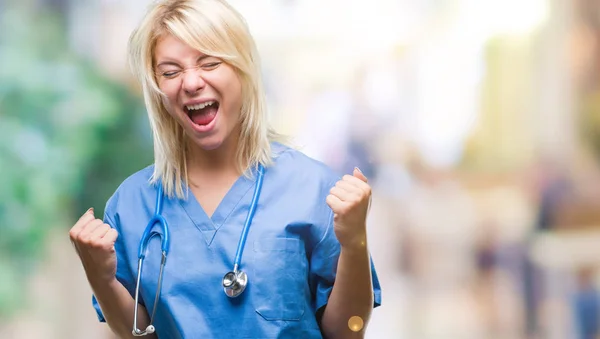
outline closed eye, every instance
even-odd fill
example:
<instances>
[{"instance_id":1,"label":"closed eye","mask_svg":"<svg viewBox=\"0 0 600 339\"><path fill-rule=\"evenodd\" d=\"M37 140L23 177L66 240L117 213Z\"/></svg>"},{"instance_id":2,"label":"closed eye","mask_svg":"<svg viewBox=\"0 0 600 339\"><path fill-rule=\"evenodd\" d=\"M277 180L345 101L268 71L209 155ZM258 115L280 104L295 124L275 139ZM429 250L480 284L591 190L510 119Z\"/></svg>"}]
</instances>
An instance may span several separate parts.
<instances>
[{"instance_id":1,"label":"closed eye","mask_svg":"<svg viewBox=\"0 0 600 339\"><path fill-rule=\"evenodd\" d=\"M173 78L177 76L180 72L181 71L165 71L167 72L162 72L161 75L166 78Z\"/></svg>"},{"instance_id":2,"label":"closed eye","mask_svg":"<svg viewBox=\"0 0 600 339\"><path fill-rule=\"evenodd\" d=\"M201 65L202 68L206 70L210 70L214 69L219 66L222 62L209 62L211 63L206 63Z\"/></svg>"}]
</instances>

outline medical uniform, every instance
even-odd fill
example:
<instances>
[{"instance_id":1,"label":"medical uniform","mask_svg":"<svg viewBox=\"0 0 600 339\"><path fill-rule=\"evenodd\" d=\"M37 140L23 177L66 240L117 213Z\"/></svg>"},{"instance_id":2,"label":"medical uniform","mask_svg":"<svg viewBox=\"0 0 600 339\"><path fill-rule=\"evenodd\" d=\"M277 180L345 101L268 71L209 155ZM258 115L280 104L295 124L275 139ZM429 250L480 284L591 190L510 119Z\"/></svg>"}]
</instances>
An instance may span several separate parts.
<instances>
[{"instance_id":1,"label":"medical uniform","mask_svg":"<svg viewBox=\"0 0 600 339\"><path fill-rule=\"evenodd\" d=\"M236 298L228 298L223 291L222 280L224 274L232 270L239 239L251 202L256 180L256 172L250 179L243 175L235 182L210 219L190 191L185 200L165 197L162 214L168 222L170 231L170 246L154 323L158 338L322 338L315 315L318 309L326 305L334 282L340 247L333 230L332 212L325 201L330 189L340 179L329 168L297 151L277 143L272 143L276 157L274 165L265 169L262 189L254 217L250 226L239 268L247 273L249 282L243 294ZM109 200L105 212L105 221L120 233L115 246L117 254L117 278L134 296L137 270L139 241L148 222L154 214L157 189L147 183L154 169L150 166L136 173L124 181ZM149 242L141 279L141 302L149 313L153 309L161 258L160 237L155 237ZM380 286L375 270L372 265L375 307L381 304ZM105 321L95 298L93 302L100 320Z\"/></svg>"}]
</instances>

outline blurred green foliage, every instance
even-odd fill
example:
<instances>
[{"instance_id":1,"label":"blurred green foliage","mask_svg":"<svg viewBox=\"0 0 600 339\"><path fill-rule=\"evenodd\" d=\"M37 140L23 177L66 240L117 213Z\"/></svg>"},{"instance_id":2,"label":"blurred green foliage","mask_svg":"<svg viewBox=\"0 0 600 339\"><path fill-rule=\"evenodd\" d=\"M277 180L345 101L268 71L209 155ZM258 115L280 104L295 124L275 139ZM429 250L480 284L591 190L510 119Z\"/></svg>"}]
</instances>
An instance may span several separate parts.
<instances>
[{"instance_id":1,"label":"blurred green foliage","mask_svg":"<svg viewBox=\"0 0 600 339\"><path fill-rule=\"evenodd\" d=\"M70 223L88 208L94 206L100 218L106 201L124 178L152 162L151 138L142 101L138 94L104 75L92 62L82 59L69 50L65 21L61 13L20 5L12 5L3 8L0 14L0 319L8 317L26 303L25 291L27 278L39 261L45 245L44 241L53 228L63 228L66 236Z\"/></svg>"}]
</instances>

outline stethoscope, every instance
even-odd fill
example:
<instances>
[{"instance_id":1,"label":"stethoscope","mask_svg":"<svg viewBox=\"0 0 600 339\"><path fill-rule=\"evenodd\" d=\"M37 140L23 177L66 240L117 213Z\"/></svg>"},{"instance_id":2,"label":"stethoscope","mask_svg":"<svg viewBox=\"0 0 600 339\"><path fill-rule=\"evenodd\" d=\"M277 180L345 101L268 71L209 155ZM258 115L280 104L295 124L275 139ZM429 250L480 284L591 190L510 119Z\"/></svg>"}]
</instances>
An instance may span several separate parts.
<instances>
[{"instance_id":1,"label":"stethoscope","mask_svg":"<svg viewBox=\"0 0 600 339\"><path fill-rule=\"evenodd\" d=\"M132 334L135 336L142 336L154 333L156 328L153 325L159 297L160 297L162 279L170 244L169 231L167 222L162 215L162 205L164 197L162 184L159 184L158 188L155 211L154 215L146 227L139 244L137 278L135 292L135 298L133 327ZM161 244L162 256L157 287L153 309L151 314L150 323L144 331L137 328L137 324L139 293L143 262L145 257L147 245L149 241L155 234L161 238ZM245 272L238 269L241 261L243 251L250 225L256 209L263 182L264 170L263 166L259 164L258 169L258 176L252 200L242 232L239 240L233 267L233 271L227 272L222 279L222 285L225 293L229 298L234 298L242 294L248 283L248 278ZM156 231L152 231L155 225L163 229L162 235Z\"/></svg>"}]
</instances>

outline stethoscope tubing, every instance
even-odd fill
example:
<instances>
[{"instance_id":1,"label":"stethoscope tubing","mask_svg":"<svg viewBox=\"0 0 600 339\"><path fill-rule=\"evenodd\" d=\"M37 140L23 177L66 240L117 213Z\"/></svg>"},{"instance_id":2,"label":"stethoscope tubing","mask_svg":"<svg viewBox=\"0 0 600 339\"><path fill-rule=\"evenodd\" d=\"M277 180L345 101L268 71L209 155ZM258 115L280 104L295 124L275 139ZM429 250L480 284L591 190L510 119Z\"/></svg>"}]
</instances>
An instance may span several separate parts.
<instances>
[{"instance_id":1,"label":"stethoscope tubing","mask_svg":"<svg viewBox=\"0 0 600 339\"><path fill-rule=\"evenodd\" d=\"M163 188L162 184L158 184L158 189L155 209L155 213L145 229L145 230L140 241L138 253L138 259L142 259L145 258L146 251L149 240L152 238L152 230L155 224L159 224L163 228L161 238L161 249L163 253L168 254L170 247L170 233L169 229L168 224L165 219L162 215L162 209L164 196L163 195Z\"/></svg>"},{"instance_id":2,"label":"stethoscope tubing","mask_svg":"<svg viewBox=\"0 0 600 339\"><path fill-rule=\"evenodd\" d=\"M249 229L257 207L257 203L261 192L263 180L264 172L264 167L259 165L258 170L258 176L254 193L248 214L239 240L235 258L234 263L234 272L238 272L237 271L241 262L242 256L246 241Z\"/></svg>"},{"instance_id":3,"label":"stethoscope tubing","mask_svg":"<svg viewBox=\"0 0 600 339\"><path fill-rule=\"evenodd\" d=\"M167 221L162 215L162 210L164 197L162 184L158 184L157 195L155 209L155 213L147 225L140 241L138 252L138 267L135 292L134 323L132 333L135 336L142 336L147 334L154 333L155 329L153 325L158 302L162 287L162 280L167 257L170 247L170 232ZM158 235L161 239L162 258L153 308L150 319L150 324L144 331L137 329L138 308L142 270L148 244L150 240L154 235ZM263 166L258 164L258 176L250 208L239 240L234 263L233 275L235 278L236 286L225 287L225 293L231 297L235 297L242 293L247 283L247 278L244 272L238 271L250 226L254 217L262 187L264 172ZM162 234L152 230L157 223L162 229ZM240 278L241 282L236 279Z\"/></svg>"}]
</instances>

